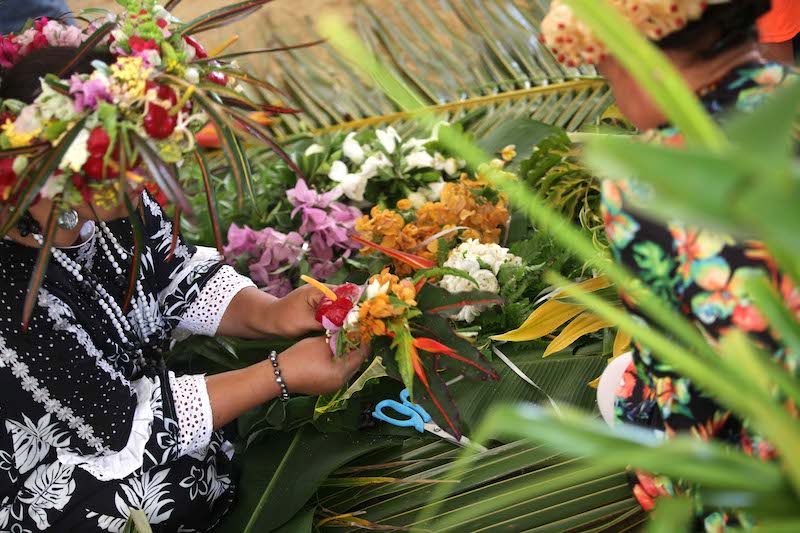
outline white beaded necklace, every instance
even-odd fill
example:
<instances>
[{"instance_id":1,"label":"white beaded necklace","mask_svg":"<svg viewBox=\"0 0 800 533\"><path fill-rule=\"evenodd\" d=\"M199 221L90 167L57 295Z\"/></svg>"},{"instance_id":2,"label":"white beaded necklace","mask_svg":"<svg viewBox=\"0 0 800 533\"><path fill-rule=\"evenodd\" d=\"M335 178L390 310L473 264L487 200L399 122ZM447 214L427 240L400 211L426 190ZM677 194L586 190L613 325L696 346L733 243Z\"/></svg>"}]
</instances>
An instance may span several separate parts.
<instances>
[{"instance_id":1,"label":"white beaded necklace","mask_svg":"<svg viewBox=\"0 0 800 533\"><path fill-rule=\"evenodd\" d=\"M98 297L98 303L105 313L116 330L123 344L138 344L131 342L131 337L136 335L127 317L114 299L99 282L95 282L93 288ZM147 345L150 341L150 335L156 332L155 319L150 313L147 317L142 311L142 307L148 309L147 300L140 280L136 280L136 295L131 300L131 305L140 332L141 340ZM120 261L126 262L129 253L124 250L108 227L104 222L99 222L101 231L96 233L100 245L116 274L120 277L124 272L108 244L110 242ZM85 281L82 265L74 261L58 248L52 247L51 253L58 263L80 283ZM142 347L136 346L136 352L142 364L144 361ZM34 233L33 237L41 246L44 242L42 235Z\"/></svg>"}]
</instances>

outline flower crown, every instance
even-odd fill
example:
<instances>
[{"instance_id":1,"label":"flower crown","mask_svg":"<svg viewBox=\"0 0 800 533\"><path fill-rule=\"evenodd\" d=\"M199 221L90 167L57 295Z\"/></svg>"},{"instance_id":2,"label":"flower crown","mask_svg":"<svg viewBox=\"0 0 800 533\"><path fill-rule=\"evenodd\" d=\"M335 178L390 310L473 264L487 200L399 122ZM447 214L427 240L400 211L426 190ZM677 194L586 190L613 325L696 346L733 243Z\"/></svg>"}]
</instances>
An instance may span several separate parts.
<instances>
[{"instance_id":1,"label":"flower crown","mask_svg":"<svg viewBox=\"0 0 800 533\"><path fill-rule=\"evenodd\" d=\"M125 193L155 182L171 202L185 212L190 210L176 176L176 169L190 154L202 164L203 156L196 146L196 135L204 126L214 128L227 155L242 164L234 164L234 173L241 190L246 190L250 172L242 151L240 138L243 133L275 146L257 116L293 110L258 103L248 97L243 82L263 88L272 87L247 75L232 62L224 61L248 52L224 55L209 54L191 35L229 23L263 6L268 0L252 0L222 8L183 24L153 0L117 0L124 10L119 16L108 13L88 22L86 29L43 18L30 23L21 33L0 37L0 66L8 69L33 51L47 47L74 47L77 53L61 73L51 73L41 79L41 92L30 105L16 100L0 100L0 206L13 214L2 230L3 236L29 205L41 198L51 199L62 209L90 202L107 208L125 202ZM62 77L71 66L103 51L110 61L92 60L93 72Z\"/></svg>"},{"instance_id":2,"label":"flower crown","mask_svg":"<svg viewBox=\"0 0 800 533\"><path fill-rule=\"evenodd\" d=\"M589 27L577 18L570 7L566 6L561 0L553 0L548 13L541 25L540 41L548 47L559 61L571 67L587 64L595 64L605 58L606 48ZM685 27L691 22L701 18L708 5L727 3L731 0L608 0L610 4L623 14L638 30L652 40L657 41Z\"/></svg>"}]
</instances>

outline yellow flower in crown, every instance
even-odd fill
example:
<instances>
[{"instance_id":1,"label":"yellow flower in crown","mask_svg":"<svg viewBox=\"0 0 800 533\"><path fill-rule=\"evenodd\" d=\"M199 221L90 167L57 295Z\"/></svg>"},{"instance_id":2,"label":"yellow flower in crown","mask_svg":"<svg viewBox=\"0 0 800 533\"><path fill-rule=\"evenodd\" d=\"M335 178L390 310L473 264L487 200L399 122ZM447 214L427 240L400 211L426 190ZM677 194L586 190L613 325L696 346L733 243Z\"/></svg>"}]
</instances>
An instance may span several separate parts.
<instances>
[{"instance_id":1,"label":"yellow flower in crown","mask_svg":"<svg viewBox=\"0 0 800 533\"><path fill-rule=\"evenodd\" d=\"M17 129L14 121L7 119L5 123L0 126L8 141L11 148L20 148L32 145L41 133L41 130L37 130L30 132L22 132Z\"/></svg>"},{"instance_id":2,"label":"yellow flower in crown","mask_svg":"<svg viewBox=\"0 0 800 533\"><path fill-rule=\"evenodd\" d=\"M129 105L133 102L145 96L148 78L153 71L152 68L145 65L142 57L136 56L130 57L119 57L115 63L111 65L110 70L112 82L110 89L111 93L117 97L121 105L125 104Z\"/></svg>"}]
</instances>

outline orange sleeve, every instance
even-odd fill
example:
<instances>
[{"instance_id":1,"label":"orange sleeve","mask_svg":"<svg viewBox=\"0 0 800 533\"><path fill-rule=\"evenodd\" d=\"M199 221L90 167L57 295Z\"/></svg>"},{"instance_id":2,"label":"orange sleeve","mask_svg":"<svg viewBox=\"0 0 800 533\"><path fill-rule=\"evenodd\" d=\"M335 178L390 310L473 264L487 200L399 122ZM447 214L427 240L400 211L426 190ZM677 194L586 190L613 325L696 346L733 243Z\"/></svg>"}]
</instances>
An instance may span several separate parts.
<instances>
[{"instance_id":1,"label":"orange sleeve","mask_svg":"<svg viewBox=\"0 0 800 533\"><path fill-rule=\"evenodd\" d=\"M758 21L758 28L761 42L768 43L774 43L788 41L794 38L800 31L800 0L772 0L773 9Z\"/></svg>"}]
</instances>

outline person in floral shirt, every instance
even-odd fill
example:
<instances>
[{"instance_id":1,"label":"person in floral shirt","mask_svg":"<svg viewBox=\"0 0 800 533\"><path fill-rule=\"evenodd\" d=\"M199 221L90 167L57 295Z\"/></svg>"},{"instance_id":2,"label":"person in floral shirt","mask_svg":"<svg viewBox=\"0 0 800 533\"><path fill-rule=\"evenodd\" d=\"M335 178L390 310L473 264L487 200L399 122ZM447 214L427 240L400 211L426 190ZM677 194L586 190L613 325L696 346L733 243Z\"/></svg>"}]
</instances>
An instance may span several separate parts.
<instances>
[{"instance_id":1,"label":"person in floral shirt","mask_svg":"<svg viewBox=\"0 0 800 533\"><path fill-rule=\"evenodd\" d=\"M794 314L800 317L800 293L788 278L781 274L760 242L738 242L730 236L676 221L665 224L649 218L640 208L658 201L653 192L631 178L603 182L603 215L614 258L626 266L656 294L694 322L712 344L731 329L743 330L794 373L799 358L782 347L747 294L744 281L752 271L766 271ZM758 52L755 27L758 17L768 10L771 2L763 0L722 1L710 6L703 2L626 2L611 0L614 5L663 50L698 95L707 111L720 121L732 111L752 111L768 98L772 91L798 76L785 65L766 62ZM614 409L616 421L648 427L669 437L685 432L703 440L717 439L739 447L747 453L767 461L775 456L775 449L746 423L718 404L690 381L651 355L649 349L634 339L632 357L619 382ZM646 141L674 146L683 145L681 133L666 123L666 118L615 58L605 55L603 45L575 19L571 10L556 0L543 24L544 40L567 64L596 63L618 97L618 107L643 133ZM699 495L700 489L678 481L637 471L632 483L635 496L645 510L652 510L658 497L681 494ZM698 518L697 530L719 531L732 524L748 526L747 517L719 512ZM622 297L630 312L640 319L647 320L629 297Z\"/></svg>"}]
</instances>

